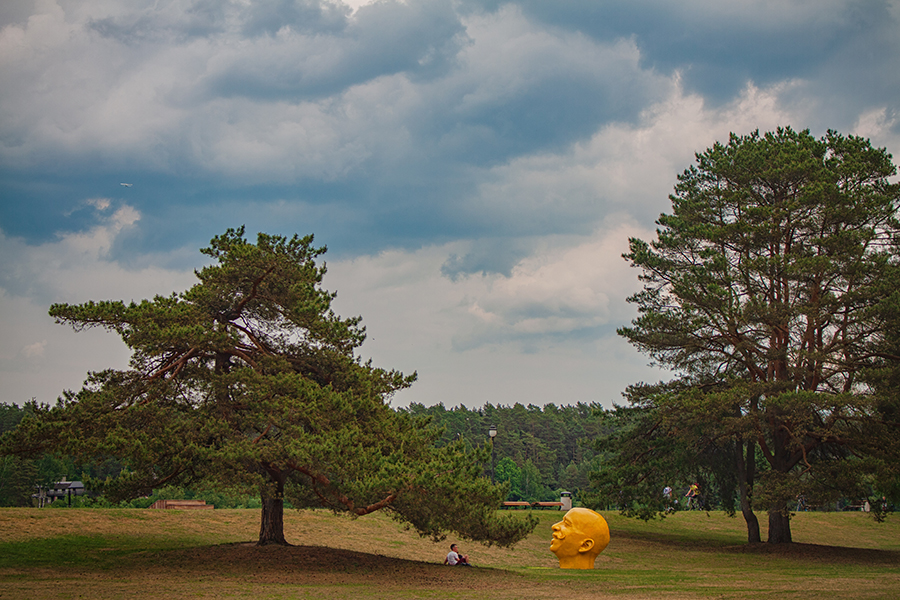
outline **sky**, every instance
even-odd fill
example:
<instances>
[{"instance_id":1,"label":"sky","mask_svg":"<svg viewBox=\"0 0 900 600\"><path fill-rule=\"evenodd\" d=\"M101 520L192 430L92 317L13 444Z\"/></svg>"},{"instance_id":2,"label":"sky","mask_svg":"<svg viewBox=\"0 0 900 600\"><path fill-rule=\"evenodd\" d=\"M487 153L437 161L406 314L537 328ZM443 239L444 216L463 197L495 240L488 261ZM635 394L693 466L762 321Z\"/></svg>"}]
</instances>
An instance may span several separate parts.
<instances>
[{"instance_id":1,"label":"sky","mask_svg":"<svg viewBox=\"0 0 900 600\"><path fill-rule=\"evenodd\" d=\"M3 0L0 14L0 403L54 402L64 389L78 390L88 371L126 367L129 353L117 336L100 330L75 332L48 317L49 305L107 299L138 300L185 290L196 281L193 272L209 261L198 250L229 227L246 226L247 235L311 233L327 248L325 288L339 293L333 308L344 317L361 315L369 336L359 355L381 367L419 374L417 382L391 399L392 406L435 405L621 403L626 386L670 377L615 334L636 315L626 298L640 288L636 273L621 256L631 236L651 241L677 177L702 151L729 136L790 126L821 137L828 129L869 138L875 146L900 154L900 0L629 0L408 0L404 1L230 0Z\"/></svg>"}]
</instances>

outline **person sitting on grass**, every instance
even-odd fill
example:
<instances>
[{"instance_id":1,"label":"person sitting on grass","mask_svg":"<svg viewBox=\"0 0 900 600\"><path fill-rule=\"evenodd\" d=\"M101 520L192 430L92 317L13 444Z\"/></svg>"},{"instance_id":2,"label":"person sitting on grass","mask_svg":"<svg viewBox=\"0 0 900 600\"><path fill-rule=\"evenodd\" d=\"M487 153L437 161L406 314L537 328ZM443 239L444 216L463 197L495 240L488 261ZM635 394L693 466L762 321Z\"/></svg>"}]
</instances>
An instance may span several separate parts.
<instances>
[{"instance_id":1,"label":"person sitting on grass","mask_svg":"<svg viewBox=\"0 0 900 600\"><path fill-rule=\"evenodd\" d=\"M460 555L457 546L455 543L450 545L450 551L444 561L444 564L455 566L473 566L468 561L467 555Z\"/></svg>"}]
</instances>

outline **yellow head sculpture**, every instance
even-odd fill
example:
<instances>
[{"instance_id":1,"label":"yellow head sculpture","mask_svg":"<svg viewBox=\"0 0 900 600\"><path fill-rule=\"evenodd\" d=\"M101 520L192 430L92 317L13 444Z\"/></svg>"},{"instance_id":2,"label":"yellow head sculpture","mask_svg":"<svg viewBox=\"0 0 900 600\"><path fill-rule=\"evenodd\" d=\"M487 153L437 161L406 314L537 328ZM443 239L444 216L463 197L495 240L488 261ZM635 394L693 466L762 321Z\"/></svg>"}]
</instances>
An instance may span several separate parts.
<instances>
[{"instance_id":1,"label":"yellow head sculpture","mask_svg":"<svg viewBox=\"0 0 900 600\"><path fill-rule=\"evenodd\" d=\"M593 569L596 557L608 546L610 539L610 534L607 522L601 515L592 510L578 507L568 511L562 520L552 526L552 538L550 549L557 557L561 568L566 569Z\"/></svg>"}]
</instances>

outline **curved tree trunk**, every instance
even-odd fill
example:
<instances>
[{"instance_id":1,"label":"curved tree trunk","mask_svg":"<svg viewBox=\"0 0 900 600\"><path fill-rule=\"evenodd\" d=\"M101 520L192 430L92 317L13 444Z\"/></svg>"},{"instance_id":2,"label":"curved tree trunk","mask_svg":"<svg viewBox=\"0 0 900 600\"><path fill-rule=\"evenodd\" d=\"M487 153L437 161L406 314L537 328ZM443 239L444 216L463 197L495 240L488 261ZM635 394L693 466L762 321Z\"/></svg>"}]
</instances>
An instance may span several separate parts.
<instances>
[{"instance_id":1,"label":"curved tree trunk","mask_svg":"<svg viewBox=\"0 0 900 600\"><path fill-rule=\"evenodd\" d=\"M755 477L755 465L754 461L755 449L755 443L751 440L747 440L746 459L743 452L744 448L742 442L738 441L737 456L738 486L739 484L741 511L746 523L748 536L748 543L761 543L761 537L759 521L752 509L751 494Z\"/></svg>"},{"instance_id":2,"label":"curved tree trunk","mask_svg":"<svg viewBox=\"0 0 900 600\"><path fill-rule=\"evenodd\" d=\"M748 543L761 543L761 537L759 521L757 517L750 506L749 502L746 502L742 491L741 506L742 513L746 523L748 536Z\"/></svg>"},{"instance_id":3,"label":"curved tree trunk","mask_svg":"<svg viewBox=\"0 0 900 600\"><path fill-rule=\"evenodd\" d=\"M768 543L772 544L785 543L792 543L790 523L790 516L784 505L780 506L774 506L769 509Z\"/></svg>"},{"instance_id":4,"label":"curved tree trunk","mask_svg":"<svg viewBox=\"0 0 900 600\"><path fill-rule=\"evenodd\" d=\"M283 510L284 506L283 496L285 479L285 474L272 468L267 468L266 471L271 479L271 485L263 488L261 495L262 506L260 531L258 545L276 544L281 545L289 545L284 536Z\"/></svg>"}]
</instances>

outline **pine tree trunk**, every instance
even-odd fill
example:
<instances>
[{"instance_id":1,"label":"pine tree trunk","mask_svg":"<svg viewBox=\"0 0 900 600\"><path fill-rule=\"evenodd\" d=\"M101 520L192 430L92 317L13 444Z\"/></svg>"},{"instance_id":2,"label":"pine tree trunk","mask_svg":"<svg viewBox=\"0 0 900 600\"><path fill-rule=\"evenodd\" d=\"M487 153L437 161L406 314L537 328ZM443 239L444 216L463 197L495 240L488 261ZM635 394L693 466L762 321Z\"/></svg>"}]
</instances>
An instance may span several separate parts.
<instances>
[{"instance_id":1,"label":"pine tree trunk","mask_svg":"<svg viewBox=\"0 0 900 600\"><path fill-rule=\"evenodd\" d=\"M258 545L276 544L281 545L289 545L285 539L284 532L283 510L284 506L283 496L285 477L279 472L268 471L271 478L271 486L264 488L261 493L262 510L261 515L261 524Z\"/></svg>"},{"instance_id":2,"label":"pine tree trunk","mask_svg":"<svg viewBox=\"0 0 900 600\"><path fill-rule=\"evenodd\" d=\"M761 537L759 521L752 509L746 490L746 485L741 483L741 511L746 523L748 536L748 543L761 543Z\"/></svg>"},{"instance_id":3,"label":"pine tree trunk","mask_svg":"<svg viewBox=\"0 0 900 600\"><path fill-rule=\"evenodd\" d=\"M773 470L781 476L786 476L794 465L790 461L790 431L783 423L780 411L774 410L766 413L773 423L782 425L773 429L771 447L773 456L770 460L770 464ZM773 544L791 543L790 514L788 507L788 499L785 495L784 490L778 490L777 494L769 506L768 516L769 514L768 543Z\"/></svg>"},{"instance_id":4,"label":"pine tree trunk","mask_svg":"<svg viewBox=\"0 0 900 600\"><path fill-rule=\"evenodd\" d=\"M790 517L785 506L776 506L769 509L769 517L768 543L773 544L788 543L792 543L792 539L790 525Z\"/></svg>"},{"instance_id":5,"label":"pine tree trunk","mask_svg":"<svg viewBox=\"0 0 900 600\"><path fill-rule=\"evenodd\" d=\"M741 511L747 527L748 543L761 543L761 537L759 521L752 509L751 492L755 478L754 458L755 454L755 444L752 440L748 440L746 450L746 459L744 455L743 442L738 441L736 454L737 458L738 483L739 487Z\"/></svg>"}]
</instances>

